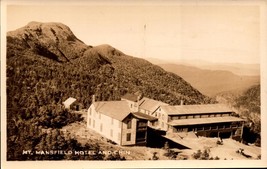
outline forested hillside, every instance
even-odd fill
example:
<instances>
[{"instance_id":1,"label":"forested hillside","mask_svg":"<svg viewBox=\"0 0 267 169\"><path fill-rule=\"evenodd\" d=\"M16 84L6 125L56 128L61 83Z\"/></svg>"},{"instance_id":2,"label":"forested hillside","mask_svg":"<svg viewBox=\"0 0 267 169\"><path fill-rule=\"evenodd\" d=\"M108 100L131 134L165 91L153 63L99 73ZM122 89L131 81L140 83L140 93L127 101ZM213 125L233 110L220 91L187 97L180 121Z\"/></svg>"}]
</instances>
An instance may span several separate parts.
<instances>
[{"instance_id":1,"label":"forested hillside","mask_svg":"<svg viewBox=\"0 0 267 169\"><path fill-rule=\"evenodd\" d=\"M247 90L241 95L235 99L234 107L236 107L239 111L240 116L247 118L249 123L247 124L245 129L244 130L245 133L247 137L244 138L246 141L251 143L255 142L259 145L260 145L261 131L261 105L260 96L261 98L260 91L260 85L257 85L252 87Z\"/></svg>"},{"instance_id":2,"label":"forested hillside","mask_svg":"<svg viewBox=\"0 0 267 169\"><path fill-rule=\"evenodd\" d=\"M257 145L260 145L261 131L261 104L260 85L256 85L251 87L243 92L227 92L221 93L216 96L216 100L222 103L228 104L234 108L238 116L240 116L246 120L243 137L246 144L247 143L257 143Z\"/></svg>"},{"instance_id":3,"label":"forested hillside","mask_svg":"<svg viewBox=\"0 0 267 169\"><path fill-rule=\"evenodd\" d=\"M91 97L94 93L96 100L116 100L126 93L140 92L144 95L171 104L179 104L182 99L185 104L206 103L212 102L211 99L203 95L180 77L174 74L166 72L161 68L150 63L144 60L129 56L108 45L103 45L94 47L86 45L78 39L75 36L67 26L57 23L45 23L31 22L26 26L17 30L7 33L7 67L6 69L7 83L7 160L23 160L26 156L22 155L22 151L26 149L34 150L40 148L40 144L57 149L64 149L73 144L72 148L85 148L73 140L71 144L63 144L61 140L70 141L70 138L66 138L56 130L72 122L81 120L80 116L65 109L61 105L63 101L69 97L74 97L82 106L82 108L88 108L91 103ZM57 132L61 139L53 138L53 132ZM27 159L35 159L38 157L28 155ZM98 145L85 145L98 149ZM52 156L40 158L43 159L53 159ZM52 132L41 132L49 128ZM73 157L62 156L62 158L71 158Z\"/></svg>"}]
</instances>

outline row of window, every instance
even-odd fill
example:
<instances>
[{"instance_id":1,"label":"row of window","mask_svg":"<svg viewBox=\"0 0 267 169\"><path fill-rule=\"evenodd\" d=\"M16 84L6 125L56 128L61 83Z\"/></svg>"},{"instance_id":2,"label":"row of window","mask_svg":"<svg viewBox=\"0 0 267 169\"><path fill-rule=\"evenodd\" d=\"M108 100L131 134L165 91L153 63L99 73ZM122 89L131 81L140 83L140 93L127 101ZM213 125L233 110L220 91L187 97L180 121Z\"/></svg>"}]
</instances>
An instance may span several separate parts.
<instances>
[{"instance_id":1,"label":"row of window","mask_svg":"<svg viewBox=\"0 0 267 169\"><path fill-rule=\"evenodd\" d=\"M186 119L199 118L216 117L220 117L229 116L231 115L228 113L222 113L220 114L210 114L194 115L185 115L175 116L171 116L170 115L169 120L171 120Z\"/></svg>"},{"instance_id":2,"label":"row of window","mask_svg":"<svg viewBox=\"0 0 267 169\"><path fill-rule=\"evenodd\" d=\"M181 132L197 131L211 130L226 129L235 128L239 126L237 125L233 125L227 124L225 125L211 126L195 127L186 127L174 128L174 131Z\"/></svg>"}]
</instances>

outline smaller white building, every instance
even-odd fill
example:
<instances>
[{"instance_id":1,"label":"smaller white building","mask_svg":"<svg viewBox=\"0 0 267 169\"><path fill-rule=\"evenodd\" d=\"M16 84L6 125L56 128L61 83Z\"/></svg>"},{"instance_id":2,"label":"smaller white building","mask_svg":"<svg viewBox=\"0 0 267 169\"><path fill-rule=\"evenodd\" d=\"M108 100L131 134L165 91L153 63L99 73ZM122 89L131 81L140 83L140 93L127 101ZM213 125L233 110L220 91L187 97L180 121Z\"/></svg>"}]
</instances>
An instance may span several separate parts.
<instances>
[{"instance_id":1,"label":"smaller white building","mask_svg":"<svg viewBox=\"0 0 267 169\"><path fill-rule=\"evenodd\" d=\"M78 99L72 98L74 97L69 97L68 99L63 102L63 105L66 107L64 108L70 109L71 105Z\"/></svg>"}]
</instances>

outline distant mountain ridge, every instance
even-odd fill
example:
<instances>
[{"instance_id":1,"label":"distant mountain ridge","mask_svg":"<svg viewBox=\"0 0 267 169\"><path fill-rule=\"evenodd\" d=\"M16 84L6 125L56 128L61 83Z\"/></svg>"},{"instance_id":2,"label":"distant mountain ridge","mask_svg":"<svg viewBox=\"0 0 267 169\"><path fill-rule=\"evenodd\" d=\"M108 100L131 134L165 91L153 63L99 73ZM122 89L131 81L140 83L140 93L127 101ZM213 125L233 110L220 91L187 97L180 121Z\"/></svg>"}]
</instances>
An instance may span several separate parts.
<instances>
[{"instance_id":1,"label":"distant mountain ridge","mask_svg":"<svg viewBox=\"0 0 267 169\"><path fill-rule=\"evenodd\" d=\"M252 86L260 83L260 77L258 76L240 76L236 75L229 71L217 70L211 70L201 69L191 66L180 65L174 64L159 64L160 68L161 67L167 71L172 72L180 76L204 94L208 95L209 96L214 96L219 93L227 91L238 91L238 90L242 91Z\"/></svg>"},{"instance_id":2,"label":"distant mountain ridge","mask_svg":"<svg viewBox=\"0 0 267 169\"><path fill-rule=\"evenodd\" d=\"M229 71L237 75L242 76L260 76L260 64L253 64L233 63L214 63L201 60L165 60L154 58L145 58L152 63L157 65L160 64L174 64L188 66L195 67L201 69L212 70L216 70Z\"/></svg>"}]
</instances>

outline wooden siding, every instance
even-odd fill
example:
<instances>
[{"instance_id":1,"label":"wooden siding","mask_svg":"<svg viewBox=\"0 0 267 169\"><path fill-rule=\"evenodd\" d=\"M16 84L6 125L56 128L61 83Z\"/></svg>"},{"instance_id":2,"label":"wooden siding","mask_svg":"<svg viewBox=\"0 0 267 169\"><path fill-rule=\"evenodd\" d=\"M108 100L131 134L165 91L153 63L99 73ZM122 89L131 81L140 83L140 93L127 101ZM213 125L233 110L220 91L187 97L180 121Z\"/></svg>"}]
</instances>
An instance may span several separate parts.
<instances>
[{"instance_id":1,"label":"wooden siding","mask_svg":"<svg viewBox=\"0 0 267 169\"><path fill-rule=\"evenodd\" d=\"M135 145L136 143L136 137L137 119L132 117L133 116L131 116L127 117L127 118L123 120L122 125L122 134L121 145ZM130 121L131 121L132 125L131 123L131 128L129 129L127 129L127 122ZM130 141L127 141L127 133L131 133L131 137Z\"/></svg>"},{"instance_id":2,"label":"wooden siding","mask_svg":"<svg viewBox=\"0 0 267 169\"><path fill-rule=\"evenodd\" d=\"M168 118L169 118L167 113L159 107L153 114L153 116L158 118L158 122L156 126L158 128L162 130L167 131L168 127L167 122L168 124Z\"/></svg>"},{"instance_id":3,"label":"wooden siding","mask_svg":"<svg viewBox=\"0 0 267 169\"><path fill-rule=\"evenodd\" d=\"M87 117L87 127L99 133L108 139L112 140L113 141L119 145L121 145L121 135L122 131L120 121L112 118L103 114L96 112L93 103L88 110Z\"/></svg>"}]
</instances>

